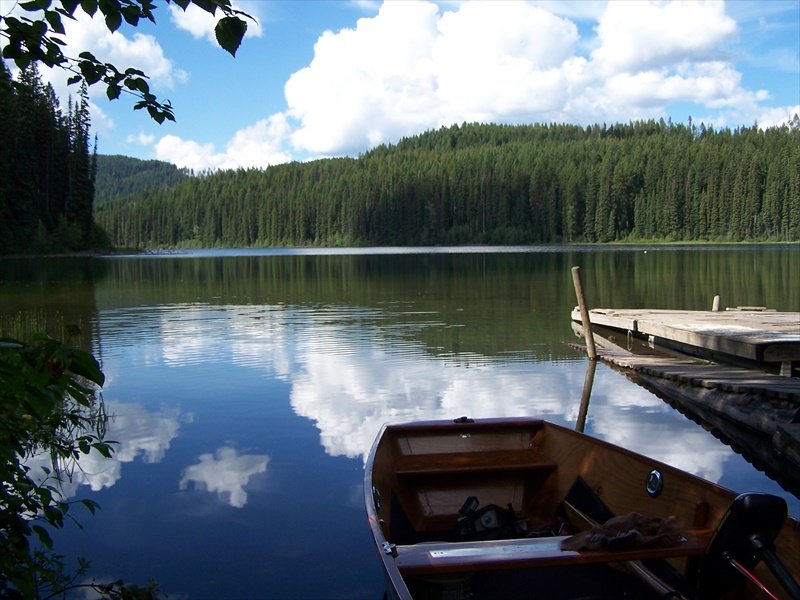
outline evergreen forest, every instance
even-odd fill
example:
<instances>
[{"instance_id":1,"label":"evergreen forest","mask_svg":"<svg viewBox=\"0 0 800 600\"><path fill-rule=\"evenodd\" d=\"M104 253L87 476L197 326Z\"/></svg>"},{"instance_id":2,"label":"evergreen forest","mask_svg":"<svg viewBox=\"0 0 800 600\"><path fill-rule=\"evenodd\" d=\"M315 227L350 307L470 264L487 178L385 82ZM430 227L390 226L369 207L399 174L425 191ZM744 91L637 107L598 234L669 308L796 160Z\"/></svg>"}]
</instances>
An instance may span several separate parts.
<instances>
[{"instance_id":1,"label":"evergreen forest","mask_svg":"<svg viewBox=\"0 0 800 600\"><path fill-rule=\"evenodd\" d=\"M69 101L66 111L62 108L50 84L44 85L34 64L22 71L15 81L4 63L0 61L0 192L0 254L73 252L106 246L107 240L93 224L93 207L95 176L95 150L90 151L90 124L88 94L84 84L77 99Z\"/></svg>"},{"instance_id":2,"label":"evergreen forest","mask_svg":"<svg viewBox=\"0 0 800 600\"><path fill-rule=\"evenodd\" d=\"M70 252L114 246L124 248L433 245L706 241L800 241L800 117L783 126L762 130L756 126L731 129L651 120L609 125L534 124L530 125L470 124L454 125L379 146L355 158L333 158L253 169L195 173L158 161L143 161L121 156L99 156L91 150L87 88L63 110L50 84L44 85L34 65L22 71L15 82L4 64L0 67L0 254Z\"/></svg>"},{"instance_id":3,"label":"evergreen forest","mask_svg":"<svg viewBox=\"0 0 800 600\"><path fill-rule=\"evenodd\" d=\"M132 197L97 205L96 218L116 246L133 248L205 247L577 243L587 242L707 240L712 241L798 241L800 237L800 123L796 115L790 125L762 130L755 126L733 130L660 121L588 126L545 124L521 126L468 124L446 127L376 148L356 158L335 158L256 169L201 173L170 187L152 188Z\"/></svg>"},{"instance_id":4,"label":"evergreen forest","mask_svg":"<svg viewBox=\"0 0 800 600\"><path fill-rule=\"evenodd\" d=\"M191 171L181 169L170 163L157 160L142 160L120 155L108 155L98 154L96 158L97 162L97 171L95 185L95 206L100 206L112 200L132 197L152 189L170 187L185 180L192 175Z\"/></svg>"}]
</instances>

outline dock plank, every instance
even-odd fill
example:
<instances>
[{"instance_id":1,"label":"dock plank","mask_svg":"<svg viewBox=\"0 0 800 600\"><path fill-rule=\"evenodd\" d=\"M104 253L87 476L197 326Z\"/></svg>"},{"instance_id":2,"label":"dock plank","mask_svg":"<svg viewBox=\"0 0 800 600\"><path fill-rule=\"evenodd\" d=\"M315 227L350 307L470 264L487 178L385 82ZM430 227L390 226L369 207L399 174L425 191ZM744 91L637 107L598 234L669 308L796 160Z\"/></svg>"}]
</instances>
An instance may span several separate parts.
<instances>
[{"instance_id":1,"label":"dock plank","mask_svg":"<svg viewBox=\"0 0 800 600\"><path fill-rule=\"evenodd\" d=\"M681 343L716 352L721 352L750 360L771 362L800 361L800 312L755 311L697 311L618 309L601 308L589 310L590 321L595 324ZM572 312L572 321L581 321L578 310Z\"/></svg>"},{"instance_id":2,"label":"dock plank","mask_svg":"<svg viewBox=\"0 0 800 600\"><path fill-rule=\"evenodd\" d=\"M791 400L800 410L800 378L782 376L750 368L722 364L678 354L652 350L633 352L613 341L596 334L594 337L600 358L619 367L684 384L734 393L743 393L769 396L781 400ZM582 326L575 322L572 327L578 337L583 335Z\"/></svg>"}]
</instances>

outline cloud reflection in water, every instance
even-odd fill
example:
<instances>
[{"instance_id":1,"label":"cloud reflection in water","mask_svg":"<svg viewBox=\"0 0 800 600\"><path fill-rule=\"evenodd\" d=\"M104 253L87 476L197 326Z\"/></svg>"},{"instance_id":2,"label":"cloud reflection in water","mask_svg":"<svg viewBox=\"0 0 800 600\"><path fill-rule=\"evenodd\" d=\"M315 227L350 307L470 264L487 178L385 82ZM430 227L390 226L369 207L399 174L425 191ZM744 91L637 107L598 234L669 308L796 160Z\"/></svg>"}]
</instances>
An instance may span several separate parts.
<instances>
[{"instance_id":1,"label":"cloud reflection in water","mask_svg":"<svg viewBox=\"0 0 800 600\"><path fill-rule=\"evenodd\" d=\"M443 327L438 315L410 313L398 316L406 308L393 306L388 311L343 306L317 307L270 305L196 305L177 305L159 310L163 362L173 367L202 363L232 364L256 370L291 384L290 401L293 412L314 422L320 433L320 441L327 454L364 460L382 423L469 415L474 418L531 415L570 425L576 422L584 374L580 361L557 362L489 357L464 353L457 355L434 355L407 331ZM732 451L648 392L602 365L595 380L587 431L610 442L653 457L713 481L719 481ZM243 506L246 501L245 485L253 474L265 472L268 457L240 455L231 448L221 448L185 469L181 483L185 490L190 482L224 496L232 506Z\"/></svg>"},{"instance_id":2,"label":"cloud reflection in water","mask_svg":"<svg viewBox=\"0 0 800 600\"><path fill-rule=\"evenodd\" d=\"M140 455L145 463L158 463L163 459L172 441L178 434L181 422L191 421L192 415L182 415L174 408L152 412L135 403L105 402L105 408L109 417L106 439L115 441L112 458L106 458L93 449L87 454L80 457L77 466L68 478L64 478L61 484L62 497L66 499L73 497L81 485L88 485L94 492L112 486L122 477L122 463L131 463ZM46 452L30 458L26 463L32 469L32 473L44 476L40 467L49 467L51 463L50 454Z\"/></svg>"},{"instance_id":3,"label":"cloud reflection in water","mask_svg":"<svg viewBox=\"0 0 800 600\"><path fill-rule=\"evenodd\" d=\"M186 490L190 482L194 483L195 488L217 493L219 497L234 507L241 508L247 504L247 493L244 488L254 475L266 472L270 456L264 455L253 455L239 454L236 449L225 446L216 450L216 454L206 453L199 456L199 463L190 466L185 469L179 484L180 490Z\"/></svg>"}]
</instances>

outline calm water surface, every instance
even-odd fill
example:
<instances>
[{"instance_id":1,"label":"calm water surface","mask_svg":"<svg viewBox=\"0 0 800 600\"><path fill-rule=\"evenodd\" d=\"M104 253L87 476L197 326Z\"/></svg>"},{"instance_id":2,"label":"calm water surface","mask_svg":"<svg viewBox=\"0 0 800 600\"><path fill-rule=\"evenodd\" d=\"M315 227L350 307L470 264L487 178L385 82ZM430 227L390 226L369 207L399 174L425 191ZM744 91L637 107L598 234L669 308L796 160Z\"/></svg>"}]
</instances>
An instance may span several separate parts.
<instances>
[{"instance_id":1,"label":"calm water surface","mask_svg":"<svg viewBox=\"0 0 800 600\"><path fill-rule=\"evenodd\" d=\"M103 507L96 517L80 517L83 529L71 526L56 536L56 549L68 558L89 557L96 578L154 579L171 598L382 598L383 581L366 522L361 490L365 457L382 422L414 419L534 415L567 425L575 424L587 360L567 345L575 340L568 315L575 304L570 268L580 264L590 306L709 309L714 295L721 294L723 305L764 305L783 310L800 310L800 252L797 246L727 247L504 248L235 251L207 251L163 256L0 261L0 323L4 335L20 336L42 328L57 334L67 323L81 326L84 346L100 358L107 380L103 393L111 418L109 438L120 442L113 461L90 454L65 491L72 499L91 498ZM767 490L787 497L793 516L800 514L800 502L709 433L602 363L596 371L586 432L666 462L736 490Z\"/></svg>"}]
</instances>

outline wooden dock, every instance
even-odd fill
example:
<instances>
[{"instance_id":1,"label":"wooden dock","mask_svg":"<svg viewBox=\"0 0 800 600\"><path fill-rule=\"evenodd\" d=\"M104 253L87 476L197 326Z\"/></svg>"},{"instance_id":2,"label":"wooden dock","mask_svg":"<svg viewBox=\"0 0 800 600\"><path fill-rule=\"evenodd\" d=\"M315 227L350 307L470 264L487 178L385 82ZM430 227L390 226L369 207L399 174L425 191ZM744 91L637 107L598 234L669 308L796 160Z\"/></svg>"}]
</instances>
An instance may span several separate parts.
<instances>
[{"instance_id":1,"label":"wooden dock","mask_svg":"<svg viewBox=\"0 0 800 600\"><path fill-rule=\"evenodd\" d=\"M589 311L591 325L600 325L624 332L633 337L645 338L654 345L678 350L686 354L723 362L739 363L754 367L760 363L768 370L772 369L785 375L791 375L800 365L800 312L780 312L761 309L744 309L720 311L638 310L630 309L594 309ZM572 321L581 322L580 311L576 308L572 313Z\"/></svg>"},{"instance_id":2,"label":"wooden dock","mask_svg":"<svg viewBox=\"0 0 800 600\"><path fill-rule=\"evenodd\" d=\"M735 449L747 451L769 472L800 473L797 468L800 464L800 377L795 376L800 365L800 314L769 311L743 311L709 312L663 310L593 309L589 313L598 358L622 371L629 379L648 389L715 433ZM580 313L577 309L572 312L573 328L577 336L584 337ZM791 477L784 485L794 493L800 493L800 475Z\"/></svg>"}]
</instances>

